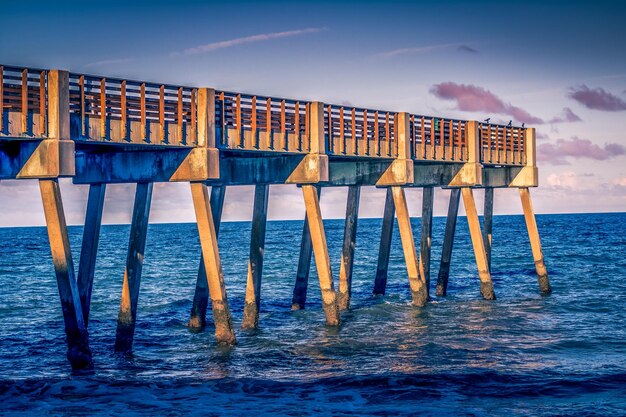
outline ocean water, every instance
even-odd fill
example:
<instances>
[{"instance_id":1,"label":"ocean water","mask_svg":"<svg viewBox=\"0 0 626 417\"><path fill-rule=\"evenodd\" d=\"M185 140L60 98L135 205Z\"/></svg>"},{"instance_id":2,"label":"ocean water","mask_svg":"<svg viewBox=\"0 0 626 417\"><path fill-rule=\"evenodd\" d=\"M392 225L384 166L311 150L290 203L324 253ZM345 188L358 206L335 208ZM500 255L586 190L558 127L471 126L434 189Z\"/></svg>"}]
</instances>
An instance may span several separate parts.
<instances>
[{"instance_id":1,"label":"ocean water","mask_svg":"<svg viewBox=\"0 0 626 417\"><path fill-rule=\"evenodd\" d=\"M200 250L195 224L156 224L149 227L133 354L122 355L112 352L128 236L129 226L103 226L89 325L95 369L90 375L73 374L65 358L66 349L61 312L45 228L0 229L0 415L246 415L429 415L513 416L530 415L626 415L626 214L592 214L584 215L542 215L537 218L554 293L548 297L539 294L525 225L521 216L494 217L493 277L497 301L482 301L465 218L459 219L447 298L435 298L424 308L412 307L399 236L395 229L386 297L372 297L381 219L359 219L351 310L343 314L341 329L325 327L316 273L311 273L307 310L292 312L290 308L302 222L268 222L259 331L240 331L245 285L250 223L223 223L220 234L220 247L231 310L237 330L238 346L217 347L211 325L197 335L186 328L196 277ZM325 222L335 278L338 274L343 221ZM436 282L445 218L434 219L432 285ZM71 241L77 261L82 228L70 227ZM420 218L414 220L414 230L419 232Z\"/></svg>"}]
</instances>

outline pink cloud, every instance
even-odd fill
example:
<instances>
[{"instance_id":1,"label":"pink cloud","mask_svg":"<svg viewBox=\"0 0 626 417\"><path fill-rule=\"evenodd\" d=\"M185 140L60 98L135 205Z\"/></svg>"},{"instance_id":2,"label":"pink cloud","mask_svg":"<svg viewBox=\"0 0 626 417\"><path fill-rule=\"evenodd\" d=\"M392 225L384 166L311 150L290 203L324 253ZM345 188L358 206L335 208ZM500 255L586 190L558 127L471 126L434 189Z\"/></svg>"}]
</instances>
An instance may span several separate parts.
<instances>
[{"instance_id":1,"label":"pink cloud","mask_svg":"<svg viewBox=\"0 0 626 417\"><path fill-rule=\"evenodd\" d=\"M569 93L569 97L590 109L605 111L621 111L626 110L626 101L610 93L599 87L594 89L591 89L585 85L582 85L578 87L572 87Z\"/></svg>"},{"instance_id":2,"label":"pink cloud","mask_svg":"<svg viewBox=\"0 0 626 417\"><path fill-rule=\"evenodd\" d=\"M553 118L548 122L550 123L574 122L576 122L583 120L569 108L565 107L561 116L557 116Z\"/></svg>"},{"instance_id":3,"label":"pink cloud","mask_svg":"<svg viewBox=\"0 0 626 417\"><path fill-rule=\"evenodd\" d=\"M550 143L540 144L537 148L537 154L538 160L547 162L553 165L569 165L567 158L585 158L602 161L626 154L626 147L620 144L614 143L609 143L602 146L592 143L590 140L573 137L570 139L559 139L554 143Z\"/></svg>"},{"instance_id":4,"label":"pink cloud","mask_svg":"<svg viewBox=\"0 0 626 417\"><path fill-rule=\"evenodd\" d=\"M444 82L433 86L430 90L432 94L441 99L456 101L457 108L462 111L477 112L481 112L488 116L492 114L500 114L507 115L519 122L530 124L544 124L546 121L536 116L521 108L505 102L500 98L485 88L469 84L459 84L452 82ZM581 119L568 108L563 108L563 116L558 116L548 121L548 123L555 123L579 121Z\"/></svg>"}]
</instances>

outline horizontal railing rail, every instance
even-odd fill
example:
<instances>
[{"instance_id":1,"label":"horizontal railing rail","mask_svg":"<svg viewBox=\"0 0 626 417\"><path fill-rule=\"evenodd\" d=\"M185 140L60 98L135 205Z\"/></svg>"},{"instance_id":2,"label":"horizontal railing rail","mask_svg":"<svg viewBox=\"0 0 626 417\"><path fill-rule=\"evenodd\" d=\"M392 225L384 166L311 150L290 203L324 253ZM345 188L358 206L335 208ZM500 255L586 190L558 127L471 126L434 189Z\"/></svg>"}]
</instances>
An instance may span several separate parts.
<instances>
[{"instance_id":1,"label":"horizontal railing rail","mask_svg":"<svg viewBox=\"0 0 626 417\"><path fill-rule=\"evenodd\" d=\"M324 105L324 131L327 142L327 153L332 155L343 156L379 157L388 158L396 158L398 153L396 135L397 137L397 113L368 109L335 105Z\"/></svg>"},{"instance_id":2,"label":"horizontal railing rail","mask_svg":"<svg viewBox=\"0 0 626 417\"><path fill-rule=\"evenodd\" d=\"M240 149L304 153L309 152L310 148L309 132L310 114L310 102L221 91L216 91L216 136L218 140L218 147L230 149Z\"/></svg>"},{"instance_id":3,"label":"horizontal railing rail","mask_svg":"<svg viewBox=\"0 0 626 417\"><path fill-rule=\"evenodd\" d=\"M69 73L69 91L70 135L72 140L184 146L198 146L199 88L73 73ZM217 90L215 94L214 110L216 146L223 149L292 153L310 153L311 101L263 96ZM335 156L385 158L398 158L398 113L380 110L330 104L323 104L323 125L327 154ZM0 137L28 138L46 138L48 110L48 70L0 65ZM410 156L417 161L467 162L470 137L464 120L410 114ZM517 166L526 164L527 132L525 128L483 123L478 123L478 135L481 164ZM214 104L207 104L210 112Z\"/></svg>"},{"instance_id":4,"label":"horizontal railing rail","mask_svg":"<svg viewBox=\"0 0 626 417\"><path fill-rule=\"evenodd\" d=\"M512 127L485 123L481 123L479 127L479 136L481 151L481 161L484 164L501 165L526 165L526 129L519 127Z\"/></svg>"},{"instance_id":5,"label":"horizontal railing rail","mask_svg":"<svg viewBox=\"0 0 626 417\"><path fill-rule=\"evenodd\" d=\"M69 80L69 96L72 139L80 140L179 145L193 146L197 144L197 89L194 88L151 83L70 73Z\"/></svg>"},{"instance_id":6,"label":"horizontal railing rail","mask_svg":"<svg viewBox=\"0 0 626 417\"><path fill-rule=\"evenodd\" d=\"M2 111L0 117L0 136L7 136L31 138L47 136L46 116L47 112L47 70L6 66L0 66L0 107Z\"/></svg>"}]
</instances>

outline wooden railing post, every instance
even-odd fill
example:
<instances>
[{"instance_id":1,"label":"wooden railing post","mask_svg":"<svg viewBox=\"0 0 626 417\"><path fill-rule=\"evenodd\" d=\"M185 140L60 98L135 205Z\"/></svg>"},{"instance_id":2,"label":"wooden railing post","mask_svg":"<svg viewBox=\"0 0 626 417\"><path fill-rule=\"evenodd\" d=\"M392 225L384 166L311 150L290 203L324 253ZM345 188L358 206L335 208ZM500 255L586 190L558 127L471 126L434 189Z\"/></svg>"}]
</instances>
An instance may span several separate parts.
<instances>
[{"instance_id":1,"label":"wooden railing post","mask_svg":"<svg viewBox=\"0 0 626 417\"><path fill-rule=\"evenodd\" d=\"M407 113L397 113L395 129L397 145L397 154L394 159L376 183L377 186L396 186L410 184L414 182L414 166L411 151L412 145L410 123L410 115Z\"/></svg>"}]
</instances>

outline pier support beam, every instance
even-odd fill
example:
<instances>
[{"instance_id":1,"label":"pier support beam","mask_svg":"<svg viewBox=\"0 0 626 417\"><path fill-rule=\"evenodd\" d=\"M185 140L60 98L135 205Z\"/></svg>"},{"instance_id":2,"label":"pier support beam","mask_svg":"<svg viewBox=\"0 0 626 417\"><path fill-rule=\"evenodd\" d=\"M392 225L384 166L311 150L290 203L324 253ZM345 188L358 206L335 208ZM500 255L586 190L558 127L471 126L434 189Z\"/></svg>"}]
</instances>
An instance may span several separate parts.
<instances>
[{"instance_id":1,"label":"pier support beam","mask_svg":"<svg viewBox=\"0 0 626 417\"><path fill-rule=\"evenodd\" d=\"M388 274L388 268L390 253L393 230L395 210L393 196L391 188L387 188L385 202L381 236L375 281L373 292L374 295L384 295L386 290L386 286Z\"/></svg>"},{"instance_id":2,"label":"pier support beam","mask_svg":"<svg viewBox=\"0 0 626 417\"><path fill-rule=\"evenodd\" d=\"M151 202L153 183L137 183L136 188L129 243L126 265L123 282L115 345L115 350L119 352L127 352L132 350L135 328L140 285L145 249Z\"/></svg>"},{"instance_id":3,"label":"pier support beam","mask_svg":"<svg viewBox=\"0 0 626 417\"><path fill-rule=\"evenodd\" d=\"M216 340L220 344L235 344L236 340L233 328L226 292L214 221L210 203L209 195L206 184L193 182L191 186L192 195L200 239L209 292L212 303L212 310L214 319Z\"/></svg>"},{"instance_id":4,"label":"pier support beam","mask_svg":"<svg viewBox=\"0 0 626 417\"><path fill-rule=\"evenodd\" d=\"M484 216L483 239L485 246L486 251L489 270L491 271L491 264L492 242L493 218L494 188L490 187L486 187L484 193L485 191L484 202Z\"/></svg>"},{"instance_id":5,"label":"pier support beam","mask_svg":"<svg viewBox=\"0 0 626 417\"><path fill-rule=\"evenodd\" d=\"M349 186L348 193L343 243L339 279L338 306L340 310L349 309L352 289L352 278L354 254L357 228L360 193L360 186Z\"/></svg>"},{"instance_id":6,"label":"pier support beam","mask_svg":"<svg viewBox=\"0 0 626 417\"><path fill-rule=\"evenodd\" d=\"M487 257L479 220L476 208L475 201L472 189L468 187L462 187L462 194L472 242L476 260L480 281L481 293L484 299L489 300L495 300L495 295L488 265Z\"/></svg>"},{"instance_id":7,"label":"pier support beam","mask_svg":"<svg viewBox=\"0 0 626 417\"><path fill-rule=\"evenodd\" d=\"M530 242L536 269L539 287L540 291L544 294L548 294L552 292L548 275L543 256L540 239L531 200L530 193L528 188L519 188L520 195Z\"/></svg>"},{"instance_id":8,"label":"pier support beam","mask_svg":"<svg viewBox=\"0 0 626 417\"><path fill-rule=\"evenodd\" d=\"M424 187L423 190L421 228L420 250L419 267L419 271L425 284L427 297L430 295L430 269L432 237L432 223L433 211L434 189L433 187Z\"/></svg>"},{"instance_id":9,"label":"pier support beam","mask_svg":"<svg viewBox=\"0 0 626 417\"><path fill-rule=\"evenodd\" d=\"M203 255L201 253L197 279L188 327L192 331L201 331L206 325L206 316L208 305L209 294L208 283ZM216 236L218 239L224 201L226 190L226 186L212 186L210 194L210 203Z\"/></svg>"},{"instance_id":10,"label":"pier support beam","mask_svg":"<svg viewBox=\"0 0 626 417\"><path fill-rule=\"evenodd\" d=\"M242 328L247 329L255 329L258 327L261 293L261 287L264 253L266 229L268 203L269 195L269 185L265 184L256 184L255 189L251 234L250 251L250 256L248 264L248 271Z\"/></svg>"},{"instance_id":11,"label":"pier support beam","mask_svg":"<svg viewBox=\"0 0 626 417\"><path fill-rule=\"evenodd\" d=\"M77 281L74 268L58 179L46 179L39 182L50 245L64 320L68 348L67 357L73 369L89 369L93 367L92 356L88 342L88 334L82 310Z\"/></svg>"},{"instance_id":12,"label":"pier support beam","mask_svg":"<svg viewBox=\"0 0 626 417\"><path fill-rule=\"evenodd\" d=\"M106 188L106 184L90 184L85 220L78 272L78 286L85 326L88 326L91 298L100 233L105 194Z\"/></svg>"},{"instance_id":13,"label":"pier support beam","mask_svg":"<svg viewBox=\"0 0 626 417\"><path fill-rule=\"evenodd\" d=\"M419 306L424 306L428 300L428 293L425 283L419 273L419 266L412 229L404 188L397 186L393 186L392 189L397 219L405 258L413 304Z\"/></svg>"},{"instance_id":14,"label":"pier support beam","mask_svg":"<svg viewBox=\"0 0 626 417\"><path fill-rule=\"evenodd\" d=\"M330 326L338 326L340 323L340 317L337 303L335 290L333 284L331 267L326 238L319 203L318 193L315 185L303 185L302 188L307 215L308 222L317 269L321 292L322 302L326 318L326 324Z\"/></svg>"},{"instance_id":15,"label":"pier support beam","mask_svg":"<svg viewBox=\"0 0 626 417\"><path fill-rule=\"evenodd\" d=\"M458 188L453 188L451 191L445 230L440 267L438 275L436 291L436 296L446 296L447 294L448 281L456 226L461 190Z\"/></svg>"},{"instance_id":16,"label":"pier support beam","mask_svg":"<svg viewBox=\"0 0 626 417\"><path fill-rule=\"evenodd\" d=\"M313 249L307 214L305 214L300 250L298 266L296 277L296 281L294 287L292 301L292 310L300 310L305 308L308 287L308 283L310 272L310 267ZM317 187L318 201L321 196L321 187Z\"/></svg>"}]
</instances>

